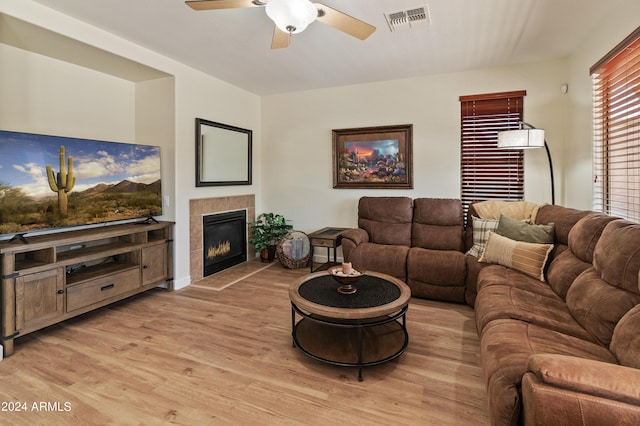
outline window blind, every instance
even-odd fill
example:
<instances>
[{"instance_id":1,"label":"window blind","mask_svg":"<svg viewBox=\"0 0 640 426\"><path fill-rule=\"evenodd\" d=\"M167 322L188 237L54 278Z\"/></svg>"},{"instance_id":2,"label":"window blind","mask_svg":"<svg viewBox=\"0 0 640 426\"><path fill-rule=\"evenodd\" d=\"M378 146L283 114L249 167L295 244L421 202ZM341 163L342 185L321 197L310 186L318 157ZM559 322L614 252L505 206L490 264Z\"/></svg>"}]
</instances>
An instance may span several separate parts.
<instances>
[{"instance_id":1,"label":"window blind","mask_svg":"<svg viewBox=\"0 0 640 426\"><path fill-rule=\"evenodd\" d=\"M460 96L461 110L461 198L465 214L471 202L493 199L510 200L521 200L524 196L524 167L522 150L497 149L497 132L507 130L518 129L523 117L523 101L526 91L517 91L467 96Z\"/></svg>"},{"instance_id":2,"label":"window blind","mask_svg":"<svg viewBox=\"0 0 640 426\"><path fill-rule=\"evenodd\" d=\"M640 222L640 27L590 69L593 82L593 153L594 183L593 190L594 210Z\"/></svg>"}]
</instances>

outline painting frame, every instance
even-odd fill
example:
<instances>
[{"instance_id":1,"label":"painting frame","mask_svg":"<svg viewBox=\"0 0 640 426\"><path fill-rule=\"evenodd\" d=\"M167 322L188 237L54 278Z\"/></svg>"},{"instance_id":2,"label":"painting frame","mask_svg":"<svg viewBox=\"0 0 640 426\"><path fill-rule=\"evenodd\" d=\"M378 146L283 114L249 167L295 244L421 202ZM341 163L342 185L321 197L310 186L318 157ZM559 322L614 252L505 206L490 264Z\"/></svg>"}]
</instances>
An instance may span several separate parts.
<instances>
[{"instance_id":1,"label":"painting frame","mask_svg":"<svg viewBox=\"0 0 640 426\"><path fill-rule=\"evenodd\" d=\"M354 128L332 130L333 150L333 188L374 189L413 189L412 124Z\"/></svg>"},{"instance_id":2,"label":"painting frame","mask_svg":"<svg viewBox=\"0 0 640 426\"><path fill-rule=\"evenodd\" d=\"M252 185L252 130L233 126L196 117L195 122L196 172L195 181L196 187L246 185Z\"/></svg>"}]
</instances>

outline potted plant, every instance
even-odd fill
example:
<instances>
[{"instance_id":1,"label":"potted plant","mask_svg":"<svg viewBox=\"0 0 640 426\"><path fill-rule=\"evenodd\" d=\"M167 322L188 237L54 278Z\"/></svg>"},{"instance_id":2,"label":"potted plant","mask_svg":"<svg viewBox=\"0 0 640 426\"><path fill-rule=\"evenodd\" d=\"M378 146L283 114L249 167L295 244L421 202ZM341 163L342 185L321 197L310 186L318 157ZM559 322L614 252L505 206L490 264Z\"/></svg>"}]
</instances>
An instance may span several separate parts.
<instances>
[{"instance_id":1,"label":"potted plant","mask_svg":"<svg viewBox=\"0 0 640 426\"><path fill-rule=\"evenodd\" d=\"M258 216L256 220L250 223L250 227L252 236L249 241L255 248L256 252L260 253L261 262L270 262L274 260L276 247L279 241L293 228L282 215L271 213L263 213Z\"/></svg>"}]
</instances>

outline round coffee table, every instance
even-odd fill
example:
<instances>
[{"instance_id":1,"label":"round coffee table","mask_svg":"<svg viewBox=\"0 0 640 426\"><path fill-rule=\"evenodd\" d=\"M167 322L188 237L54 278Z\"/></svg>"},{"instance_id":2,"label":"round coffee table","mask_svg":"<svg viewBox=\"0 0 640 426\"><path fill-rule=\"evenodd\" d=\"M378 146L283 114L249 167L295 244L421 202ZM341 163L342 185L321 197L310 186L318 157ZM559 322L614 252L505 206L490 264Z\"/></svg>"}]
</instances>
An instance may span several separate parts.
<instances>
[{"instance_id":1,"label":"round coffee table","mask_svg":"<svg viewBox=\"0 0 640 426\"><path fill-rule=\"evenodd\" d=\"M357 291L351 295L338 292L339 283L325 270L304 276L291 285L289 292L292 308L292 329L293 347L297 346L307 355L317 360L340 366L358 366L358 380L362 382L362 367L384 363L400 356L405 350L408 344L408 334L406 328L406 314L411 294L408 286L398 279L381 273L367 272L355 285ZM296 323L297 315L302 318Z\"/></svg>"}]
</instances>

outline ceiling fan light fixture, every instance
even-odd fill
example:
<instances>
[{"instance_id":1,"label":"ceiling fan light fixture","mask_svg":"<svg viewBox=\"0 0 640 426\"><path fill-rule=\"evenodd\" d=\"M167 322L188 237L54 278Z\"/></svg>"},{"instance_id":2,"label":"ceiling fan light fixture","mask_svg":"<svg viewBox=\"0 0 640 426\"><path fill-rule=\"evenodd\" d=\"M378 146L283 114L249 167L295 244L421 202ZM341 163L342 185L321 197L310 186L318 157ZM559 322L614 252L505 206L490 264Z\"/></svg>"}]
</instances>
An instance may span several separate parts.
<instances>
[{"instance_id":1,"label":"ceiling fan light fixture","mask_svg":"<svg viewBox=\"0 0 640 426\"><path fill-rule=\"evenodd\" d=\"M278 28L282 31L292 34L300 33L312 22L318 17L318 11L314 5L308 0L269 0L265 7L267 15L272 19Z\"/></svg>"}]
</instances>

